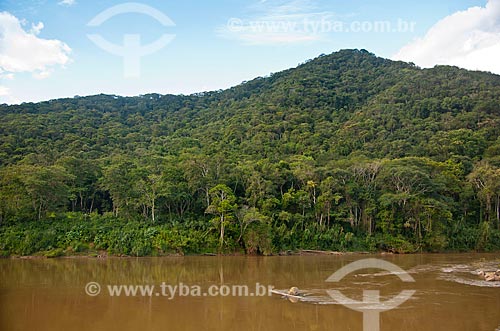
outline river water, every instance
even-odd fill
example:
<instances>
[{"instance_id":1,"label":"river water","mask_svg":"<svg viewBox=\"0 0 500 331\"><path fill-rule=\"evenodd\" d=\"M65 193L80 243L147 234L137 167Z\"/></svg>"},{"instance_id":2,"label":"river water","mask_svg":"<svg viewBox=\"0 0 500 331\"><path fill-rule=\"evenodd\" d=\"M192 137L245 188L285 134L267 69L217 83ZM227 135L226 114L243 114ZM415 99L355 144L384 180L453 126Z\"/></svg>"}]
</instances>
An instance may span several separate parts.
<instances>
[{"instance_id":1,"label":"river water","mask_svg":"<svg viewBox=\"0 0 500 331\"><path fill-rule=\"evenodd\" d=\"M109 258L105 259L79 258L47 259L0 259L0 330L125 330L373 330L416 330L491 331L500 330L500 283L486 283L476 274L478 270L492 270L500 268L500 254L348 255L336 256L230 257ZM294 286L299 287L302 297L298 300L267 293L269 285L282 291ZM346 306L348 302L332 296L332 289L356 301L379 300L383 304L362 304L354 310ZM416 292L399 306L391 307L387 302L405 290ZM328 278L343 267L352 269L364 265L362 270L349 270L334 282L326 282ZM383 260L395 266L389 271L376 269L370 262ZM138 291L136 295L113 292L121 285L130 285ZM389 309L380 313L376 321L377 309ZM147 291L142 294L137 286L143 286ZM390 264L379 264L383 269Z\"/></svg>"}]
</instances>

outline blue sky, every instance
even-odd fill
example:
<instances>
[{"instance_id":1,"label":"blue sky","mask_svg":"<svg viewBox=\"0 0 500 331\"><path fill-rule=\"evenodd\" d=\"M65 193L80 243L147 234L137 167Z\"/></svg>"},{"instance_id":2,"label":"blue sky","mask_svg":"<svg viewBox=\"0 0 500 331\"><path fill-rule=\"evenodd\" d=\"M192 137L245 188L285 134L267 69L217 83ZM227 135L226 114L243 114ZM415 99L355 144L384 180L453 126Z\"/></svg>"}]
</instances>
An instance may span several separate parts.
<instances>
[{"instance_id":1,"label":"blue sky","mask_svg":"<svg viewBox=\"0 0 500 331\"><path fill-rule=\"evenodd\" d=\"M500 73L497 62L500 39L500 0L480 0L406 1L270 0L158 1L148 0L133 4L122 1L44 0L0 0L0 103L15 103L102 93L124 95L135 95L153 92L183 94L227 88L253 78L289 68L323 53L327 54L345 48L364 48L380 56L411 61L425 67L441 64L450 64ZM112 44L122 45L125 33L140 35L141 46L152 43L163 35L175 35L174 39L162 48L140 58L140 72L127 77L123 57L102 49L88 38L88 34L98 34ZM100 13L121 6L131 12L114 15L98 26L88 26L89 22ZM166 26L155 18L134 9L147 7L168 17L176 26ZM376 30L376 22L385 22L388 31Z\"/></svg>"}]
</instances>

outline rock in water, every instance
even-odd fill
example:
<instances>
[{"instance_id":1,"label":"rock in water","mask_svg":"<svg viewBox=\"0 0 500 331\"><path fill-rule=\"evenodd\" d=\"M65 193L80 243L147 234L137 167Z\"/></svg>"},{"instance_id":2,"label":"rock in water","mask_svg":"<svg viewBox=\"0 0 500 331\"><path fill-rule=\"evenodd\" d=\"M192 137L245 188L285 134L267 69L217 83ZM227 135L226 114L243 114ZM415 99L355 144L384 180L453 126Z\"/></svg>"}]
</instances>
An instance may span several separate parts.
<instances>
[{"instance_id":1,"label":"rock in water","mask_svg":"<svg viewBox=\"0 0 500 331\"><path fill-rule=\"evenodd\" d=\"M500 270L494 271L486 271L480 270L478 273L478 275L483 277L485 280L486 281L490 282L491 281L500 281Z\"/></svg>"},{"instance_id":2,"label":"rock in water","mask_svg":"<svg viewBox=\"0 0 500 331\"><path fill-rule=\"evenodd\" d=\"M300 293L298 288L296 287L291 287L288 291L288 293L289 295L298 296Z\"/></svg>"}]
</instances>

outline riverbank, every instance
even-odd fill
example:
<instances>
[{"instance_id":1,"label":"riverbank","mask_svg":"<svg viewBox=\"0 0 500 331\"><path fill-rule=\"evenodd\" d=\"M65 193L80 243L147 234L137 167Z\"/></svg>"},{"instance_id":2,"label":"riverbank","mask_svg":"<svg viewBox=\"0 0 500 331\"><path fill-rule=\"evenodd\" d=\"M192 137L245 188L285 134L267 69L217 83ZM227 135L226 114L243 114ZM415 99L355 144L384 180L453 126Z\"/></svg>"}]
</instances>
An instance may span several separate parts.
<instances>
[{"instance_id":1,"label":"riverbank","mask_svg":"<svg viewBox=\"0 0 500 331\"><path fill-rule=\"evenodd\" d=\"M441 236L439 242L414 241L412 237L376 232L371 235L353 232L349 227L349 223L336 223L329 226L312 223L295 225L290 228L274 223L267 224L265 228L250 228L251 224L245 228L235 220L226 226L224 239L221 243L217 226L206 220L188 220L163 223L154 223L137 220L127 220L116 218L111 215L65 213L45 220L13 223L0 225L0 257L38 256L50 258L66 256L87 256L96 258L110 256L138 257L143 256L222 255L277 255L344 254L344 252L382 252L400 254L427 252L450 252L500 251L500 230L489 229L486 237L482 232L467 228L461 232Z\"/></svg>"},{"instance_id":2,"label":"riverbank","mask_svg":"<svg viewBox=\"0 0 500 331\"><path fill-rule=\"evenodd\" d=\"M158 255L140 256L136 256L120 254L118 255L109 254L105 251L81 253L79 254L56 254L50 251L46 252L40 252L36 254L23 256L19 255L3 256L1 258L26 260L47 259L106 259L110 258L115 259L143 258L180 257L242 257L246 256L250 257L263 256L271 257L302 256L337 256L362 255L378 255L382 256L401 255L421 255L447 254L451 255L458 254L500 254L500 250L486 252L478 251L460 252L454 251L438 252L430 252L398 253L382 251L346 251L342 252L338 251L330 251L310 250L306 250L288 251L267 255L245 254L244 252L222 253L218 254L214 253L186 254L180 253L171 253Z\"/></svg>"},{"instance_id":3,"label":"riverbank","mask_svg":"<svg viewBox=\"0 0 500 331\"><path fill-rule=\"evenodd\" d=\"M127 258L150 257L173 257L196 256L218 257L219 256L262 256L264 255L246 254L244 252L222 253L218 254L214 253L186 254L178 253L171 253L158 255L144 256L134 256L121 254L117 255L109 254L105 251L96 251L78 254L67 254L58 250L56 251L51 251L41 252L31 255L18 255L4 256L5 258L20 259L36 259L59 258L94 258L98 259L113 258ZM370 252L362 251L354 252L356 251L348 252L331 251L309 250L299 250L297 251L288 251L267 255L268 256L318 256L323 255L338 256L356 254L360 255L363 254L379 254L383 255L394 254L389 252Z\"/></svg>"}]
</instances>

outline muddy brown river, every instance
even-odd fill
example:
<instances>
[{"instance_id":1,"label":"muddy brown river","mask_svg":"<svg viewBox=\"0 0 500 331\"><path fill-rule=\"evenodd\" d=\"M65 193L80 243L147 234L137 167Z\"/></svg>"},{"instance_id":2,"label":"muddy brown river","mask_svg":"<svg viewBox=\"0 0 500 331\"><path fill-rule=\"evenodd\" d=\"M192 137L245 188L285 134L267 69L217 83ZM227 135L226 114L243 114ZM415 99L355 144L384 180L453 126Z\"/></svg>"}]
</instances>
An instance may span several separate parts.
<instances>
[{"instance_id":1,"label":"muddy brown river","mask_svg":"<svg viewBox=\"0 0 500 331\"><path fill-rule=\"evenodd\" d=\"M500 270L500 254L350 255L337 256L235 257L197 257L78 259L0 259L0 330L107 330L303 330L414 330L491 331L500 330L500 282L486 282L477 275L478 270ZM300 293L296 299L269 293L269 289L286 290L293 286L298 287ZM401 293L412 294L396 307L394 301ZM339 292L343 297L335 297Z\"/></svg>"}]
</instances>

